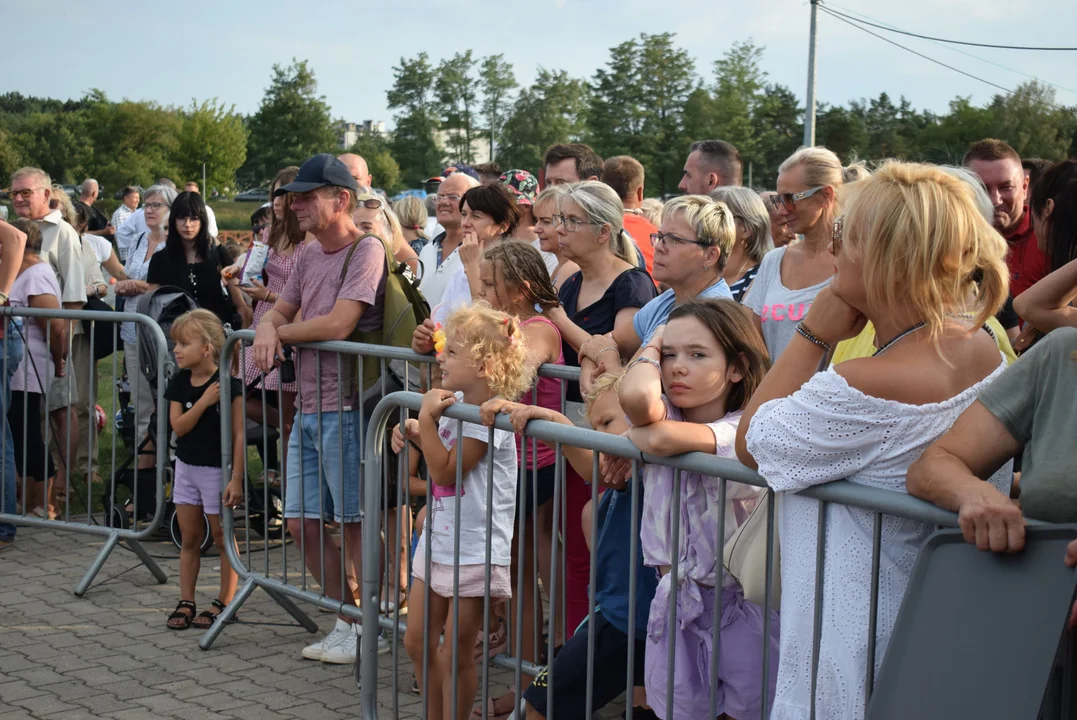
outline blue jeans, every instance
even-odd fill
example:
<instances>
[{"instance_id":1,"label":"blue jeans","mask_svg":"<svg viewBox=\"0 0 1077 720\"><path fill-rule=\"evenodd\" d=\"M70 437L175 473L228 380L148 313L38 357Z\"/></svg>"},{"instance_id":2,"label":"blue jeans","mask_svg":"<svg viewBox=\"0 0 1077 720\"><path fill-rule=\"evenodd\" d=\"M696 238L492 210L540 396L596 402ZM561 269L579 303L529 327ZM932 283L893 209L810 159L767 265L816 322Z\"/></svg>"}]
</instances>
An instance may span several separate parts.
<instances>
[{"instance_id":1,"label":"blue jeans","mask_svg":"<svg viewBox=\"0 0 1077 720\"><path fill-rule=\"evenodd\" d=\"M350 523L362 521L359 433L359 410L350 410L341 412L298 413L288 440L287 475L284 509L285 517L315 519L332 516L337 522Z\"/></svg>"},{"instance_id":2,"label":"blue jeans","mask_svg":"<svg viewBox=\"0 0 1077 720\"><path fill-rule=\"evenodd\" d=\"M2 453L0 460L0 472L2 476L3 513L14 514L16 509L16 475L14 442L8 420L8 413L11 397L10 381L23 357L24 345L21 333L23 318L13 318L8 323L4 340L0 340L0 418L2 428L0 438ZM12 541L15 536L15 525L0 522L0 541ZM6 358L4 352L6 346Z\"/></svg>"}]
</instances>

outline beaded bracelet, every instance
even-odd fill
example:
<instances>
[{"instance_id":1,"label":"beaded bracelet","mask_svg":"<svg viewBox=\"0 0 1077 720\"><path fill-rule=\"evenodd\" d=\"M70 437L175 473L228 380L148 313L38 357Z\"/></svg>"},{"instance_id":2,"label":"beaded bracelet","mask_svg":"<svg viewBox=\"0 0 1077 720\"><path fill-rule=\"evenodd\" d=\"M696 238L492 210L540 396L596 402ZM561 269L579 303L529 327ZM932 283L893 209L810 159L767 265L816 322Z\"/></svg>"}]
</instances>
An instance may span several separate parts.
<instances>
[{"instance_id":1,"label":"beaded bracelet","mask_svg":"<svg viewBox=\"0 0 1077 720\"><path fill-rule=\"evenodd\" d=\"M660 373L662 369L661 363L657 361L646 357L641 356L631 363L630 368L638 364L642 363L650 365L658 369Z\"/></svg>"},{"instance_id":2,"label":"beaded bracelet","mask_svg":"<svg viewBox=\"0 0 1077 720\"><path fill-rule=\"evenodd\" d=\"M796 327L796 332L810 342L820 348L824 350L825 354L831 352L831 346L827 343L819 338L806 326L804 322L800 322Z\"/></svg>"},{"instance_id":3,"label":"beaded bracelet","mask_svg":"<svg viewBox=\"0 0 1077 720\"><path fill-rule=\"evenodd\" d=\"M605 352L610 351L615 351L619 352L619 348L614 346L610 346L599 349L594 355L596 361L600 355Z\"/></svg>"}]
</instances>

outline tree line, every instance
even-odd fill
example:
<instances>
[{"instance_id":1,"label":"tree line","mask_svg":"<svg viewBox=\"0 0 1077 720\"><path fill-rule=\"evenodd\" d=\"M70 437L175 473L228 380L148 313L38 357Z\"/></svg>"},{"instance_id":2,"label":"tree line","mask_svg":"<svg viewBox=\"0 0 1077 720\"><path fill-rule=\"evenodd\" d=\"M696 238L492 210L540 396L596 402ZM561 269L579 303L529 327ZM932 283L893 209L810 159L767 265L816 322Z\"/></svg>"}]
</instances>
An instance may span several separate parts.
<instances>
[{"instance_id":1,"label":"tree line","mask_svg":"<svg viewBox=\"0 0 1077 720\"><path fill-rule=\"evenodd\" d=\"M377 185L390 192L417 185L449 163L473 163L480 147L504 168L538 170L546 147L559 142L587 142L603 157L631 154L646 166L648 195L675 192L689 142L718 137L738 146L755 187L773 187L779 163L802 144L804 110L791 88L771 82L762 67L764 48L749 41L736 43L710 67L701 69L670 33L644 34L611 48L606 64L587 79L539 66L533 83L522 87L502 54L479 58L470 49L435 63L424 52L395 64L387 101L395 126L389 135L361 134L352 150L366 156ZM28 98L15 93L0 96L0 172L6 174L21 164L35 164L68 183L90 174L112 188L130 183L146 184L159 175L200 179L204 161L210 187L265 185L277 169L319 152L339 150L339 134L326 97L319 95L314 71L306 61L294 60L289 66L275 65L259 109L245 117L215 99L181 108L128 100L113 102L97 89L74 101ZM969 143L987 136L1003 138L1024 156L1060 159L1077 153L1077 108L1058 106L1052 86L1031 81L978 107L966 97L954 98L945 114L915 109L906 98L892 99L888 93L842 105L821 105L817 111L816 142L831 148L845 160L893 158L957 164Z\"/></svg>"}]
</instances>

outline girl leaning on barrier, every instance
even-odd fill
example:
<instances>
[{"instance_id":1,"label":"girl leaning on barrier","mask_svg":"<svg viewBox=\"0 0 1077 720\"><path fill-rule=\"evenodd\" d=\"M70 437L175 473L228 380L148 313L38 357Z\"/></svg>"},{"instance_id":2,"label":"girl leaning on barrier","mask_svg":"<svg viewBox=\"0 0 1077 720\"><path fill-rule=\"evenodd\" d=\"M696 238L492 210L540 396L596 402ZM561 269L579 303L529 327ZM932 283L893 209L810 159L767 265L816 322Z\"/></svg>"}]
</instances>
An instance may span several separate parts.
<instances>
[{"instance_id":1,"label":"girl leaning on barrier","mask_svg":"<svg viewBox=\"0 0 1077 720\"><path fill-rule=\"evenodd\" d=\"M782 545L781 656L773 720L808 718L811 712L816 545L819 503L795 491L838 479L903 492L908 468L1004 370L1007 364L991 333L980 328L1002 307L1008 292L1005 243L979 210L972 187L939 167L890 161L869 178L844 188L842 201L847 211L835 224L831 245L837 267L832 281L817 297L787 346L746 407L737 434L737 458L763 475L772 489L783 493L778 511ZM872 578L873 512L833 503L827 507L822 590L823 599L816 709L822 717L862 717L868 663L879 669L918 550L934 528L923 522L884 517L879 576ZM873 356L844 362L818 373L817 369L838 341L856 336L870 319L881 342ZM873 582L879 583L875 658L868 658L869 609ZM1007 462L989 479L1001 492L1008 492L1012 468Z\"/></svg>"}]
</instances>

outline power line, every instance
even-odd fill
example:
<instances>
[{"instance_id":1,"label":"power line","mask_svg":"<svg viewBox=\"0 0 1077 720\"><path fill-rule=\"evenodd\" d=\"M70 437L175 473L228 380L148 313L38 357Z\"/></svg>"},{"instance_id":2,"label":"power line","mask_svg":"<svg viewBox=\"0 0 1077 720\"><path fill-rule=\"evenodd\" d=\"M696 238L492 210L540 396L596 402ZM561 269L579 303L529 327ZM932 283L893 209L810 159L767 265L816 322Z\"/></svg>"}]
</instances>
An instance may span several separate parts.
<instances>
[{"instance_id":1,"label":"power line","mask_svg":"<svg viewBox=\"0 0 1077 720\"><path fill-rule=\"evenodd\" d=\"M1072 112L1067 108L1036 98L1026 94L1017 92L991 81L984 79L905 46L870 30L862 26L856 21L829 9L820 2L819 9L837 19L855 28L928 61L995 88L1015 97L1023 98L1064 112Z\"/></svg>"},{"instance_id":2,"label":"power line","mask_svg":"<svg viewBox=\"0 0 1077 720\"><path fill-rule=\"evenodd\" d=\"M1077 95L1077 90L1044 79L974 54L956 47L952 47L936 41L929 41L941 48L954 52L990 65L1055 88L1057 90L1068 92ZM833 3L828 3L828 7L835 8L861 22L870 21L881 24L889 29L897 31L897 27L865 14Z\"/></svg>"},{"instance_id":3,"label":"power line","mask_svg":"<svg viewBox=\"0 0 1077 720\"><path fill-rule=\"evenodd\" d=\"M992 44L963 41L934 37L911 32L884 25L857 19L858 22L883 30L930 41L967 46L1010 50L1033 51L1060 51L1077 52L1077 47L1052 47L1018 46ZM830 10L832 15L843 15L836 11Z\"/></svg>"}]
</instances>

